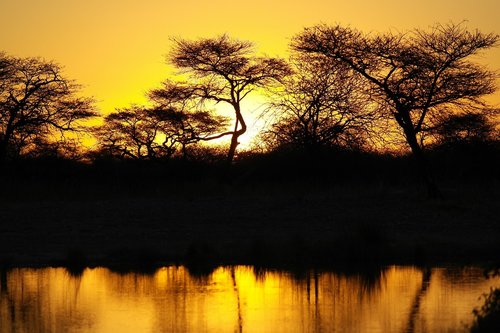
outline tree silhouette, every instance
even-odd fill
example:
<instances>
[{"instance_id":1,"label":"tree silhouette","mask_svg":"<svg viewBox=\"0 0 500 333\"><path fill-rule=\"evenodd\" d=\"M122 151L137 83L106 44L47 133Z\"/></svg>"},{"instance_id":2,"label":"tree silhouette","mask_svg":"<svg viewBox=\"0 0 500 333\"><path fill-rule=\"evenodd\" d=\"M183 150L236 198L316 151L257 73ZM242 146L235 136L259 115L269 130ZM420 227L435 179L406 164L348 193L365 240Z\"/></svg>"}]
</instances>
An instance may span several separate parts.
<instances>
[{"instance_id":1,"label":"tree silhouette","mask_svg":"<svg viewBox=\"0 0 500 333\"><path fill-rule=\"evenodd\" d=\"M196 102L192 97L192 89L177 83L166 81L161 88L153 90L148 94L154 105L150 107L132 106L107 115L103 125L95 128L95 134L99 141L101 151L113 156L125 158L143 159L166 158L181 154L183 158L188 158L188 147L202 140L212 139L215 133L220 132L227 124L226 118L215 114L210 111L198 109Z\"/></svg>"},{"instance_id":2,"label":"tree silhouette","mask_svg":"<svg viewBox=\"0 0 500 333\"><path fill-rule=\"evenodd\" d=\"M495 140L495 135L497 131L495 130L494 115L499 113L497 110L492 110L491 115L487 113L476 113L450 114L438 118L434 124L426 130L433 136L437 144L471 143L474 142L484 142L492 140Z\"/></svg>"},{"instance_id":3,"label":"tree silhouette","mask_svg":"<svg viewBox=\"0 0 500 333\"><path fill-rule=\"evenodd\" d=\"M491 288L489 293L483 295L484 299L484 304L479 308L475 308L473 311L475 318L470 330L471 333L498 332L500 329L500 288L496 287L495 288ZM491 278L500 276L500 267L498 267L487 270L486 275Z\"/></svg>"},{"instance_id":4,"label":"tree silhouette","mask_svg":"<svg viewBox=\"0 0 500 333\"><path fill-rule=\"evenodd\" d=\"M95 129L95 135L99 142L99 150L113 156L117 156L123 158L132 158L136 159L155 158L159 153L159 149L163 145L156 139L161 125L153 116L150 111L139 106L133 106L129 108L120 109L115 112L108 115L104 118L104 124ZM169 148L167 145L164 150L167 155L171 155Z\"/></svg>"},{"instance_id":5,"label":"tree silhouette","mask_svg":"<svg viewBox=\"0 0 500 333\"><path fill-rule=\"evenodd\" d=\"M29 152L37 147L38 143L57 141L56 133L63 138L66 131L76 131L80 129L80 121L97 115L93 108L92 100L84 98L77 97L78 86L62 76L60 67L56 64L36 58L15 58L0 53L0 164L9 156L14 156Z\"/></svg>"},{"instance_id":6,"label":"tree silhouette","mask_svg":"<svg viewBox=\"0 0 500 333\"><path fill-rule=\"evenodd\" d=\"M306 29L292 40L292 48L298 52L321 54L337 62L346 64L361 76L370 87L375 101L385 108L385 115L394 119L402 130L409 146L418 163L420 172L425 181L430 196L438 196L439 192L433 178L421 144L418 139L429 114L452 112L458 108L468 108L479 109L485 105L480 98L495 91L495 74L472 62L470 57L485 49L496 46L500 36L493 34L484 34L478 31L468 31L462 24L435 25L430 31L415 30L410 33L364 34L354 29L338 26L320 25Z\"/></svg>"},{"instance_id":7,"label":"tree silhouette","mask_svg":"<svg viewBox=\"0 0 500 333\"><path fill-rule=\"evenodd\" d=\"M172 127L164 133L175 132L175 141L180 144L183 156L187 156L186 146L201 141L211 141L232 133L233 132L222 132L228 126L228 119L215 113L213 110L206 110L197 100L196 89L184 83L168 81L163 82L162 88L154 89L149 92L149 97L154 103L159 116L163 116L165 121Z\"/></svg>"},{"instance_id":8,"label":"tree silhouette","mask_svg":"<svg viewBox=\"0 0 500 333\"><path fill-rule=\"evenodd\" d=\"M247 126L241 108L241 103L244 98L255 89L265 87L281 81L283 77L290 73L289 67L285 61L277 58L258 57L254 55L253 43L249 42L230 39L226 34L222 36L191 41L181 39L175 40L175 46L170 55L171 62L185 73L190 75L190 85L192 89L193 96L197 96L202 101L210 100L216 103L227 103L233 108L235 117L234 127L232 131L224 133L224 135L231 135L231 141L227 156L229 164L233 161L238 143L238 138L246 132Z\"/></svg>"},{"instance_id":9,"label":"tree silhouette","mask_svg":"<svg viewBox=\"0 0 500 333\"><path fill-rule=\"evenodd\" d=\"M320 146L333 146L353 148L360 148L366 140L371 127L376 120L376 114L371 108L365 95L365 86L358 76L354 75L352 70L344 64L337 63L323 56L307 54L295 54L291 61L294 66L295 74L286 78L284 82L284 88L275 95L276 99L269 108L273 121L271 128L264 133L264 138L274 146L289 145L296 145L308 148L312 148Z\"/></svg>"}]
</instances>

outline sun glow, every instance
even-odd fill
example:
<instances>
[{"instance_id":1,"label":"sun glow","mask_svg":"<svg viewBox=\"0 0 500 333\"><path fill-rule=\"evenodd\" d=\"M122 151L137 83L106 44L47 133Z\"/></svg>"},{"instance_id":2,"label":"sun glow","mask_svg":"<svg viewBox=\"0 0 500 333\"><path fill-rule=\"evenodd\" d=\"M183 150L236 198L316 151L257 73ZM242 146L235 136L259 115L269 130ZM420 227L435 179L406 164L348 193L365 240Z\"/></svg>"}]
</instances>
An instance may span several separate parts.
<instances>
[{"instance_id":1,"label":"sun glow","mask_svg":"<svg viewBox=\"0 0 500 333\"><path fill-rule=\"evenodd\" d=\"M213 1L189 0L179 2L152 0L146 3L136 0L87 0L65 1L3 0L0 4L0 43L3 51L16 56L39 56L48 60L53 60L65 67L66 74L83 86L83 93L96 99L98 106L103 115L133 104L147 104L146 91L156 87L164 80L176 74L166 63L166 57L172 46L171 37L187 38L212 37L226 32L232 37L255 42L259 54L288 58L288 44L291 38L305 27L320 23L340 23L368 31L406 30L416 27L425 28L437 22L460 22L467 19L467 26L486 32L500 32L500 22L497 17L500 7L497 0L484 0L477 2L457 0L407 2L394 0L368 3L362 0L346 1L333 0L289 1L272 1L256 0L249 3L220 0ZM263 124L252 111L262 109L261 98L254 96L247 109L248 131L241 139L240 149L249 146ZM488 52L481 61L493 69L500 69L500 47ZM490 100L494 103L500 103L500 95L498 91Z\"/></svg>"}]
</instances>

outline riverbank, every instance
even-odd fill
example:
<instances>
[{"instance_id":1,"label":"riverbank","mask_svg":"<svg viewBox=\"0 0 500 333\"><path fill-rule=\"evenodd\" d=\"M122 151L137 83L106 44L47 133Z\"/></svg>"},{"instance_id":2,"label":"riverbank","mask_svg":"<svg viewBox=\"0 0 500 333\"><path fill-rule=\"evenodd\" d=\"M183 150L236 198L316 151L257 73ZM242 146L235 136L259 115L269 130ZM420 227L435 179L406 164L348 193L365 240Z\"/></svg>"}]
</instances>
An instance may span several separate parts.
<instances>
[{"instance_id":1,"label":"riverbank","mask_svg":"<svg viewBox=\"0 0 500 333\"><path fill-rule=\"evenodd\" d=\"M199 270L209 269L221 264L249 264L266 267L309 267L362 266L396 264L480 263L498 260L500 249L500 192L495 184L456 185L443 186L444 200L429 200L416 188L377 185L324 187L299 185L290 183L286 186L239 187L227 185L215 191L209 191L202 186L165 189L164 193L134 195L128 194L105 197L93 194L39 197L28 196L24 199L4 199L0 205L0 264L4 266L65 266L76 269L91 266L106 266L121 269L150 269L167 264L185 264Z\"/></svg>"}]
</instances>

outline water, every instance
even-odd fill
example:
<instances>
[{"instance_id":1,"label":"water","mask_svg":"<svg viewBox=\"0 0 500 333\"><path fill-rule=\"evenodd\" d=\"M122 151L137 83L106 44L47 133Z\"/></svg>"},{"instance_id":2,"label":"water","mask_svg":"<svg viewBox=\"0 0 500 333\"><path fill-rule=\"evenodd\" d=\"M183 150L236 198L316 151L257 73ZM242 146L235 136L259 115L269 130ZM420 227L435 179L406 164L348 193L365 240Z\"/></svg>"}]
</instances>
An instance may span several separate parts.
<instances>
[{"instance_id":1,"label":"water","mask_svg":"<svg viewBox=\"0 0 500 333\"><path fill-rule=\"evenodd\" d=\"M87 269L79 276L70 275L64 268L16 269L0 272L0 332L122 332L378 332L464 332L473 319L472 310L482 304L481 295L489 291L491 286L500 286L500 279L485 279L479 268L434 268L424 270L412 267L391 267L368 274L343 274L328 272L309 272L299 276L280 271L256 272L251 266L220 267L208 276L192 276L185 267L164 267L149 275L137 273L119 274L104 268Z\"/></svg>"}]
</instances>

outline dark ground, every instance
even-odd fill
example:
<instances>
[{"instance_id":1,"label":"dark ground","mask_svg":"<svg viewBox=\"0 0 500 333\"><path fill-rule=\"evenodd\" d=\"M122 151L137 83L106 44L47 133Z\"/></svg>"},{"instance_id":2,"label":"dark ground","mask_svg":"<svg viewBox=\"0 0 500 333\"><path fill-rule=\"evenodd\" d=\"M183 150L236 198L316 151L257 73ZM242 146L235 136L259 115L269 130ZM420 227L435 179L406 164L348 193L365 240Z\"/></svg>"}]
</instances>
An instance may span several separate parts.
<instances>
[{"instance_id":1,"label":"dark ground","mask_svg":"<svg viewBox=\"0 0 500 333\"><path fill-rule=\"evenodd\" d=\"M196 194L198 187L189 188L185 186L180 190L165 189L165 193L146 195L124 194L106 198L88 193L84 196L59 196L4 200L0 204L0 264L19 266L60 265L79 266L94 265L142 267L173 263L183 263L194 265L216 265L222 263L244 263L268 266L312 266L449 263L480 263L499 259L500 247L500 192L495 184L442 186L445 200L428 200L416 188L376 186L339 186L329 188L289 184L285 186L270 186L240 190L229 184L213 193Z\"/></svg>"},{"instance_id":2,"label":"dark ground","mask_svg":"<svg viewBox=\"0 0 500 333\"><path fill-rule=\"evenodd\" d=\"M231 169L215 164L179 161L153 162L96 161L91 165L63 160L26 160L8 165L0 173L0 267L62 265L77 269L87 266L101 265L123 269L150 269L160 265L176 263L205 269L221 264L251 264L263 267L296 268L355 266L360 267L393 264L481 264L500 260L500 144L458 146L434 151L431 155L434 173L445 197L440 200L427 198L411 158L338 151L317 152L313 155L295 151L242 158Z\"/></svg>"}]
</instances>

